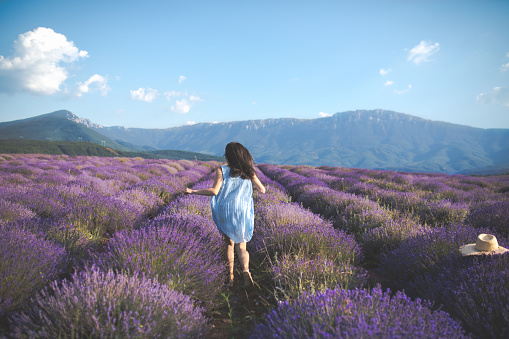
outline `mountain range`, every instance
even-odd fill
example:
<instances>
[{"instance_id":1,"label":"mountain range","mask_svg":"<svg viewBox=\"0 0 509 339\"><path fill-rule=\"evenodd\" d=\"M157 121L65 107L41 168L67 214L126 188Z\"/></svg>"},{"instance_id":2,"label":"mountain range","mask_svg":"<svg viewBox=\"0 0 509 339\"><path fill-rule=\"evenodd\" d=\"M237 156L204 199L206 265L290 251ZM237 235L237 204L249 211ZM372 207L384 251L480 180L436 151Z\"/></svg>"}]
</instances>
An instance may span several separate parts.
<instances>
[{"instance_id":1,"label":"mountain range","mask_svg":"<svg viewBox=\"0 0 509 339\"><path fill-rule=\"evenodd\" d=\"M223 155L225 145L231 141L241 142L250 150L256 162L265 163L318 166L322 165L417 172L470 173L490 173L509 172L509 129L484 129L424 119L406 114L383 110L358 110L334 114L330 117L311 119L298 119L288 118L238 121L221 123L206 123L161 129L127 128L118 126L105 127L80 118L69 111L59 111L27 119L0 123L0 139L17 138L21 135L25 138L40 140L48 139L59 140L81 140L105 144L109 147L121 150L179 150L196 152L219 156Z\"/></svg>"}]
</instances>

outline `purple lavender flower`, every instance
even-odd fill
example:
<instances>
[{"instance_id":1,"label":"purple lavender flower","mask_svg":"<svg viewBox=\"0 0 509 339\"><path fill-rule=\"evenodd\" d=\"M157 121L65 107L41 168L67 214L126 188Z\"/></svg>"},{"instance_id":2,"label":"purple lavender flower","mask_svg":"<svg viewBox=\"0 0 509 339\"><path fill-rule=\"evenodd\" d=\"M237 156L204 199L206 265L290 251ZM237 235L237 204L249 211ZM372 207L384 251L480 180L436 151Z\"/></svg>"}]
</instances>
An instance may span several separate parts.
<instances>
[{"instance_id":1,"label":"purple lavender flower","mask_svg":"<svg viewBox=\"0 0 509 339\"><path fill-rule=\"evenodd\" d=\"M17 203L9 202L0 197L0 219L6 222L19 220L22 219L28 219L32 218L37 215L29 209Z\"/></svg>"},{"instance_id":2,"label":"purple lavender flower","mask_svg":"<svg viewBox=\"0 0 509 339\"><path fill-rule=\"evenodd\" d=\"M472 205L465 223L477 228L489 228L509 239L509 199L504 201L486 201L478 203Z\"/></svg>"},{"instance_id":3,"label":"purple lavender flower","mask_svg":"<svg viewBox=\"0 0 509 339\"><path fill-rule=\"evenodd\" d=\"M302 193L297 201L302 203L304 207L309 207L313 212L318 213L324 217L332 220L334 227L347 231L347 232L359 235L364 233L368 230L390 223L391 217L390 212L381 207L376 203L365 198L356 195L315 186L304 193Z\"/></svg>"},{"instance_id":4,"label":"purple lavender flower","mask_svg":"<svg viewBox=\"0 0 509 339\"><path fill-rule=\"evenodd\" d=\"M283 302L274 310L267 314L263 323L258 324L253 331L250 338L366 338L370 337L385 338L409 337L416 338L467 338L460 325L445 312L429 310L430 305L420 300L412 301L403 292L398 292L392 297L389 290L383 292L379 286L370 291L358 289L352 290L335 289L313 294L303 294L299 299L292 302Z\"/></svg>"},{"instance_id":5,"label":"purple lavender flower","mask_svg":"<svg viewBox=\"0 0 509 339\"><path fill-rule=\"evenodd\" d=\"M362 285L365 281L362 272L354 267L354 263L362 260L359 249L353 237L333 228L330 222L325 221L318 216L294 203L261 204L257 202L255 214L255 231L250 245L255 248L253 259L267 266L272 275L277 293L277 298L291 299L295 298L304 291L315 290L321 290L340 284L345 287Z\"/></svg>"},{"instance_id":6,"label":"purple lavender flower","mask_svg":"<svg viewBox=\"0 0 509 339\"><path fill-rule=\"evenodd\" d=\"M430 227L425 227L410 218L399 218L399 219L368 231L360 236L358 241L361 246L365 260L364 265L378 266L381 256L387 255L392 252L397 248L405 241L410 238L417 237L420 235L430 231Z\"/></svg>"},{"instance_id":7,"label":"purple lavender flower","mask_svg":"<svg viewBox=\"0 0 509 339\"><path fill-rule=\"evenodd\" d=\"M179 212L185 210L189 212L212 220L212 214L210 206L210 198L205 196L191 195L185 195L179 197L173 201L164 209L165 213L174 214ZM195 185L194 189L199 189L199 187ZM210 186L206 185L203 187L212 187Z\"/></svg>"},{"instance_id":8,"label":"purple lavender flower","mask_svg":"<svg viewBox=\"0 0 509 339\"><path fill-rule=\"evenodd\" d=\"M486 337L493 338L507 338L509 334L509 283L509 254L494 256L475 256L447 262L441 265L440 274L427 274L413 284L421 290L421 294L432 300L453 316L461 321L465 329L480 338Z\"/></svg>"},{"instance_id":9,"label":"purple lavender flower","mask_svg":"<svg viewBox=\"0 0 509 339\"><path fill-rule=\"evenodd\" d=\"M379 273L390 279L392 287L399 289L403 289L412 295L419 295L419 287L412 288L411 281L418 280L425 274L439 274L440 270L441 264L449 260L453 260L457 261L461 259L461 255L459 251L460 246L465 244L472 243L477 237L479 233L491 233L486 229L476 229L471 227L459 225L452 225L448 227L437 228L428 230L402 241L400 246L390 253L383 255L379 269Z\"/></svg>"},{"instance_id":10,"label":"purple lavender flower","mask_svg":"<svg viewBox=\"0 0 509 339\"><path fill-rule=\"evenodd\" d=\"M34 234L25 228L20 227L15 224L0 224L0 263L0 315L6 312L10 312L18 307L36 292L49 282L59 277L63 272L67 264L67 254L63 246L54 243Z\"/></svg>"},{"instance_id":11,"label":"purple lavender flower","mask_svg":"<svg viewBox=\"0 0 509 339\"><path fill-rule=\"evenodd\" d=\"M157 276L159 281L198 300L203 301L207 306L220 290L223 282L220 277L224 274L226 267L223 262L221 250L222 241L212 221L193 214L180 213L171 215L165 214L156 217L138 230L125 230L115 233L106 246L105 253L95 253L93 262L105 270L110 268L136 275L142 273L152 278Z\"/></svg>"},{"instance_id":12,"label":"purple lavender flower","mask_svg":"<svg viewBox=\"0 0 509 339\"><path fill-rule=\"evenodd\" d=\"M57 338L63 336L75 337L120 338L193 338L200 337L208 326L200 308L194 306L191 298L160 283L156 279L118 274L111 271L102 272L95 267L82 272L73 274L71 281L54 282L40 292L26 311L11 316L11 336L16 338L31 337Z\"/></svg>"}]
</instances>

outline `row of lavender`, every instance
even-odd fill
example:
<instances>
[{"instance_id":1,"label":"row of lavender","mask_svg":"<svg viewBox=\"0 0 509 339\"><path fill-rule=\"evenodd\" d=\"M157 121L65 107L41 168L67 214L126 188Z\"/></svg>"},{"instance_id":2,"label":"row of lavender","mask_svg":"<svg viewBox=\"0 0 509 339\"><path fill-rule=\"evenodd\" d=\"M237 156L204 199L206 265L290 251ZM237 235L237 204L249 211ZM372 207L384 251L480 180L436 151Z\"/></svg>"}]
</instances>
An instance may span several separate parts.
<instances>
[{"instance_id":1,"label":"row of lavender","mask_svg":"<svg viewBox=\"0 0 509 339\"><path fill-rule=\"evenodd\" d=\"M219 277L224 271L219 259L220 240L208 221L202 221L177 213L167 214L165 208L189 184L210 173L217 163L119 158L74 157L35 155L3 155L0 159L0 226L2 234L0 249L0 316L4 325L8 317L10 324L9 337L59 337L67 335L101 337L196 337L205 331L208 325L202 313L220 288ZM216 263L205 270L202 265L203 257Z\"/></svg>"},{"instance_id":2,"label":"row of lavender","mask_svg":"<svg viewBox=\"0 0 509 339\"><path fill-rule=\"evenodd\" d=\"M416 337L443 337L460 338L464 336L461 326L443 312L432 311L427 304L412 301L402 293L392 297L378 287L371 290L361 289L366 283L365 271L355 265L363 260L360 248L354 238L343 231L334 229L333 224L296 203L292 203L282 187L259 171L258 176L267 188L266 194L262 195L255 192L255 229L253 238L249 245L256 278L263 280L270 279L273 290L267 295L275 300L277 307L269 312L252 331L251 338L300 337L338 337L345 336L360 337L367 336L392 337L400 335L408 335ZM186 196L179 199L168 209L185 211L211 220L209 202L206 197ZM212 176L199 183L194 188L211 187ZM263 286L264 290L269 291L271 286Z\"/></svg>"},{"instance_id":3,"label":"row of lavender","mask_svg":"<svg viewBox=\"0 0 509 339\"><path fill-rule=\"evenodd\" d=\"M509 227L509 180L507 176L483 178L434 174L417 174L335 168L330 167L314 168L306 166L277 166L264 164L259 166L265 174L282 185L295 201L333 223L335 228L354 235L361 247L364 258L363 265L376 270L378 274L388 280L388 285L394 290L403 290L412 297L429 299L461 321L465 329L479 337L507 337L509 333L509 270L509 255L474 258L462 258L458 250L461 245L474 242L479 233L495 233L501 246L506 246Z\"/></svg>"}]
</instances>

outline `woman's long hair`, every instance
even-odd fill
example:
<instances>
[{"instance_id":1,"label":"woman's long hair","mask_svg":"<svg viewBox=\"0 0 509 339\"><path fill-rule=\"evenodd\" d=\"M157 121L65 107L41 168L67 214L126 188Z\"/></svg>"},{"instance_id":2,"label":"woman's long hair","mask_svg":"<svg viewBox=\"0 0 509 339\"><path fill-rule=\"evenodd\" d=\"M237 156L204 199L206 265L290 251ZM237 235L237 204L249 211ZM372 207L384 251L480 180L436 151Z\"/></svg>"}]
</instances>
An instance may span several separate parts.
<instances>
[{"instance_id":1,"label":"woman's long hair","mask_svg":"<svg viewBox=\"0 0 509 339\"><path fill-rule=\"evenodd\" d=\"M254 162L252 157L249 151L241 144L237 142L231 142L226 145L225 152L225 157L229 167L230 167L230 177L235 177L239 176L244 179L252 179L256 173L254 167Z\"/></svg>"}]
</instances>

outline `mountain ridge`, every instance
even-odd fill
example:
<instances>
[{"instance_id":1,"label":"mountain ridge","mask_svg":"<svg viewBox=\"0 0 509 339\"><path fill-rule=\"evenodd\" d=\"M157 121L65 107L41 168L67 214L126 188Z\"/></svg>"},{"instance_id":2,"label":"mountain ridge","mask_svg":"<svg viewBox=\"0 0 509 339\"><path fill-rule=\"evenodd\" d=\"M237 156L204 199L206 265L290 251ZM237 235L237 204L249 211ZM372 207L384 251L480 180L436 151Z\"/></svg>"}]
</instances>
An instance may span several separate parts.
<instances>
[{"instance_id":1,"label":"mountain ridge","mask_svg":"<svg viewBox=\"0 0 509 339\"><path fill-rule=\"evenodd\" d=\"M217 155L221 155L227 142L236 141L243 143L250 149L256 161L281 164L318 166L323 165L380 169L457 173L487 167L509 167L509 162L500 162L498 153L504 154L509 152L509 129L484 129L438 121L432 121L406 114L383 110L358 110L334 114L330 117L311 119L284 118L251 120L216 123L205 123L161 129L130 129L125 132L117 128L105 128L101 131L109 137L152 146L160 149L171 148Z\"/></svg>"},{"instance_id":2,"label":"mountain ridge","mask_svg":"<svg viewBox=\"0 0 509 339\"><path fill-rule=\"evenodd\" d=\"M212 123L204 123L159 129L129 128L118 126L107 127L95 124L68 111L54 111L54 119L66 117L70 121L102 135L122 145L157 150L173 149L222 156L226 143L233 141L241 142L251 151L256 162L318 166L322 165L402 171L461 173L487 168L491 170L509 169L509 129L485 129L420 118L408 114L379 109L375 110L360 110L337 113L332 116L312 119L278 118ZM53 112L42 116L50 119ZM0 123L0 134L4 123Z\"/></svg>"}]
</instances>

